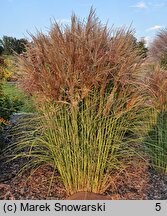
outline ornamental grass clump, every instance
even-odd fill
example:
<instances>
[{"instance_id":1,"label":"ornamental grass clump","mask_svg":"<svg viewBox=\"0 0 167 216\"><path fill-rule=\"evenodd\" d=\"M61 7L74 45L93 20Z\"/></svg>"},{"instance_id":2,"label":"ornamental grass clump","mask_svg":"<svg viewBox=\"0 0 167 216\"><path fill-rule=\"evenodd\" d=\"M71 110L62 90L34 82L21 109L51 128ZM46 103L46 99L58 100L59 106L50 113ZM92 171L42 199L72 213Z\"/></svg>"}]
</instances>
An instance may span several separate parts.
<instances>
[{"instance_id":1,"label":"ornamental grass clump","mask_svg":"<svg viewBox=\"0 0 167 216\"><path fill-rule=\"evenodd\" d=\"M150 120L148 126L149 127L148 134L145 139L144 142L146 150L150 157L151 161L151 165L157 170L162 172L167 173L167 96L166 91L167 93L167 71L163 70L158 66L157 66L154 71L150 73L147 77L146 82L146 90L149 97L149 106L151 107L150 112L150 116L149 114Z\"/></svg>"},{"instance_id":2,"label":"ornamental grass clump","mask_svg":"<svg viewBox=\"0 0 167 216\"><path fill-rule=\"evenodd\" d=\"M147 120L148 109L145 102L146 98L142 93L142 89L138 77L140 66L143 60L134 42L132 30L122 28L109 30L106 25L102 25L96 16L94 11L91 10L87 20L80 20L73 14L70 26L60 26L58 23L54 23L48 35L38 32L37 36L32 36L32 43L28 45L26 53L18 58L19 62L19 68L22 73L22 85L27 91L36 96L38 103L39 115L37 123L37 127L35 136L33 130L30 136L26 135L17 143L13 145L14 158L23 157L30 158L25 167L31 166L37 168L45 164L49 165L53 167L53 172L58 171L68 194L72 194L78 191L88 191L98 193L103 193L112 183L111 173L115 172L119 172L127 167L129 162L138 151L140 143L146 132L143 126ZM26 151L19 151L26 148Z\"/></svg>"}]
</instances>

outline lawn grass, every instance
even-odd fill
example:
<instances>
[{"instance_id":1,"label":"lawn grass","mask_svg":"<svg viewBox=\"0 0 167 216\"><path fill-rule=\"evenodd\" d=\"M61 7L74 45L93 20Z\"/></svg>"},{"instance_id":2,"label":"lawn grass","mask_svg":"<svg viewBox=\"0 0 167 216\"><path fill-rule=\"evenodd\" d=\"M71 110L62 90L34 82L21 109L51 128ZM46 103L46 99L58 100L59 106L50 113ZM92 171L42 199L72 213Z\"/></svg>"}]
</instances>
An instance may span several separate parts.
<instances>
[{"instance_id":1,"label":"lawn grass","mask_svg":"<svg viewBox=\"0 0 167 216\"><path fill-rule=\"evenodd\" d=\"M7 95L11 101L12 104L15 112L21 112L28 113L35 112L35 109L33 103L33 99L29 96L21 89L17 87L17 84L8 82L5 82L2 87L3 90L5 95Z\"/></svg>"}]
</instances>

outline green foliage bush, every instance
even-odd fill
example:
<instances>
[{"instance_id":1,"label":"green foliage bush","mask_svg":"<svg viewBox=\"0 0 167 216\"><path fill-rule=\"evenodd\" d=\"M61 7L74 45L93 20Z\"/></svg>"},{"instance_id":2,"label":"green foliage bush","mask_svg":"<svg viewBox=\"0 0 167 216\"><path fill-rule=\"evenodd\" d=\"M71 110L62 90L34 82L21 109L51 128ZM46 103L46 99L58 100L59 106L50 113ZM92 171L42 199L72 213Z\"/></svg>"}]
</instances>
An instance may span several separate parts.
<instances>
[{"instance_id":1,"label":"green foliage bush","mask_svg":"<svg viewBox=\"0 0 167 216\"><path fill-rule=\"evenodd\" d=\"M35 107L34 107L32 98L28 95L20 88L16 85L18 84L11 83L5 82L7 83L3 83L2 89L3 89L4 94L8 96L11 102L12 106L13 112L26 112L30 113L31 112L35 112Z\"/></svg>"},{"instance_id":2,"label":"green foliage bush","mask_svg":"<svg viewBox=\"0 0 167 216\"><path fill-rule=\"evenodd\" d=\"M0 153L3 146L2 142L1 141L1 135L3 128L3 126L7 124L7 119L9 119L9 115L10 116L12 112L11 111L11 102L9 98L3 93L1 83L0 84Z\"/></svg>"},{"instance_id":3,"label":"green foliage bush","mask_svg":"<svg viewBox=\"0 0 167 216\"><path fill-rule=\"evenodd\" d=\"M10 99L4 94L1 85L0 88L0 117L5 119L7 120L11 114L13 110L12 108L11 110L12 106Z\"/></svg>"},{"instance_id":4,"label":"green foliage bush","mask_svg":"<svg viewBox=\"0 0 167 216\"><path fill-rule=\"evenodd\" d=\"M11 58L13 57L6 56L2 56L4 57L0 57L0 79L4 81L10 81L10 80L12 76L15 72L15 68L13 59Z\"/></svg>"},{"instance_id":5,"label":"green foliage bush","mask_svg":"<svg viewBox=\"0 0 167 216\"><path fill-rule=\"evenodd\" d=\"M6 119L4 120L8 120L11 114L17 112L33 112L34 110L31 99L20 90L13 84L2 83L0 87L0 117Z\"/></svg>"},{"instance_id":6,"label":"green foliage bush","mask_svg":"<svg viewBox=\"0 0 167 216\"><path fill-rule=\"evenodd\" d=\"M144 40L140 40L141 41L137 42L137 45L139 49L139 54L143 56L143 58L146 58L147 57L148 49L146 46L146 45Z\"/></svg>"}]
</instances>

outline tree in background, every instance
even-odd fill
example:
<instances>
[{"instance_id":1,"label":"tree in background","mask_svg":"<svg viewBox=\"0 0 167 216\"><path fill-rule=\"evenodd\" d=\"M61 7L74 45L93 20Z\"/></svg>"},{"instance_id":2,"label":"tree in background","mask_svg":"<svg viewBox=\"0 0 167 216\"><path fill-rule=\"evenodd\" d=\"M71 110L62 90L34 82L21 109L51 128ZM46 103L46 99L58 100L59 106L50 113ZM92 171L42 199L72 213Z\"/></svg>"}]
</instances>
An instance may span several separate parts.
<instances>
[{"instance_id":1,"label":"tree in background","mask_svg":"<svg viewBox=\"0 0 167 216\"><path fill-rule=\"evenodd\" d=\"M28 42L27 40L23 38L21 39L16 39L15 37L3 36L2 40L0 40L0 47L2 47L2 50L3 54L7 55L11 55L15 52L19 54L21 54L21 53L26 51L26 45Z\"/></svg>"},{"instance_id":2,"label":"tree in background","mask_svg":"<svg viewBox=\"0 0 167 216\"><path fill-rule=\"evenodd\" d=\"M148 49L146 46L146 42L143 37L141 40L137 42L137 46L139 50L139 54L142 55L143 58L146 58L147 57Z\"/></svg>"},{"instance_id":3,"label":"tree in background","mask_svg":"<svg viewBox=\"0 0 167 216\"><path fill-rule=\"evenodd\" d=\"M0 45L0 54L1 56L4 50L3 46Z\"/></svg>"},{"instance_id":4,"label":"tree in background","mask_svg":"<svg viewBox=\"0 0 167 216\"><path fill-rule=\"evenodd\" d=\"M137 38L133 35L131 35L131 38L134 44L137 48L138 49L138 53L141 57L142 55L142 58L146 58L147 57L148 49L146 46L146 42L144 38L139 39L141 40L137 40Z\"/></svg>"}]
</instances>

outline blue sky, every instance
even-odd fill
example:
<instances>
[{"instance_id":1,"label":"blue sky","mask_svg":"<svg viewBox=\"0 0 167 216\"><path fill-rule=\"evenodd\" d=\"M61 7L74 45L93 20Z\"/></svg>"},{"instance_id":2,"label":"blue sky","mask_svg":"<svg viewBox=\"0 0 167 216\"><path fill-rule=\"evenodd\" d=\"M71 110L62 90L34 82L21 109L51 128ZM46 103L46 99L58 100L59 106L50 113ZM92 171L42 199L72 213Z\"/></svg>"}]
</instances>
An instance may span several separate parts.
<instances>
[{"instance_id":1,"label":"blue sky","mask_svg":"<svg viewBox=\"0 0 167 216\"><path fill-rule=\"evenodd\" d=\"M72 12L75 12L79 17L83 18L87 16L90 8L92 5L96 10L96 12L102 22L105 23L109 20L108 25L112 26L113 23L115 27L122 26L128 26L132 23L133 28L135 28L137 38L146 37L146 40L151 40L160 29L167 27L167 0L145 0L141 1L135 0L65 0L0 0L0 38L4 35L12 36L18 38L24 37L28 37L27 31L35 34L37 28L38 29L46 33L53 19L66 23L69 23L70 17Z\"/></svg>"}]
</instances>

